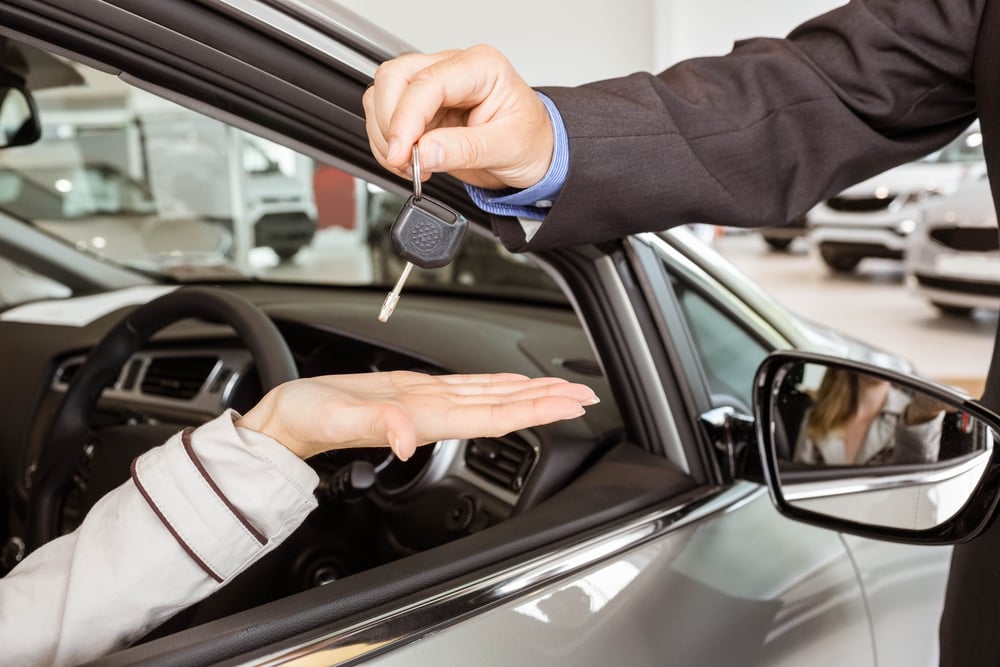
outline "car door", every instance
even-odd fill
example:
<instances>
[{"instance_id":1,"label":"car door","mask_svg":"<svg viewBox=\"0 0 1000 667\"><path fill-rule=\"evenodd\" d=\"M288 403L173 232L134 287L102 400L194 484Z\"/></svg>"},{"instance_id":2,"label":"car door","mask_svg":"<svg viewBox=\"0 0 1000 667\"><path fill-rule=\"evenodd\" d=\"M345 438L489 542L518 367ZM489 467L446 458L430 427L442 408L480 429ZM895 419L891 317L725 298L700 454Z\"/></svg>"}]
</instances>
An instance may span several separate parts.
<instances>
[{"instance_id":1,"label":"car door","mask_svg":"<svg viewBox=\"0 0 1000 667\"><path fill-rule=\"evenodd\" d=\"M599 665L616 664L745 664L749 665L874 664L874 649L861 586L841 535L780 518L761 486L748 482L726 483L714 472L711 481L698 488L698 494L674 498L627 523L615 522L590 539L498 571L476 597L453 589L435 596L433 591L413 606L398 606L377 619L313 642L283 647L282 658L314 656L324 651L332 658L363 651L370 664ZM639 331L648 315L647 304L629 285L644 284L647 294L672 299L665 265L648 246L633 248L653 260L652 271L635 258L633 274L618 257L600 258L603 293L624 295L606 309L617 312L618 338L663 344L665 356L676 366L698 367L698 356L672 337L644 338ZM658 394L667 397L662 408L679 421L695 422L698 404L711 399L711 393L700 377L677 383L673 374L663 373ZM705 459L700 426L684 430L689 463ZM742 405L742 384L716 392L716 401ZM680 311L662 312L662 319L686 326ZM636 363L642 357L637 344L630 347Z\"/></svg>"},{"instance_id":2,"label":"car door","mask_svg":"<svg viewBox=\"0 0 1000 667\"><path fill-rule=\"evenodd\" d=\"M749 405L754 372L758 364L770 350L791 345L780 332L754 313L754 309L729 290L724 282L716 279L660 239L646 237L666 274L660 306L669 314L663 318L675 343L690 350L687 357L692 389L698 395L697 387L705 387L696 400L700 409L708 410L730 406L742 411ZM870 620L878 665L914 665L935 663L938 650L937 628L942 608L950 561L950 547L922 547L868 539L850 535L839 535L846 550L844 555L852 564L862 588L865 608ZM790 523L771 508L772 520L778 523ZM640 250L638 257L646 257L647 269L656 263Z\"/></svg>"},{"instance_id":3,"label":"car door","mask_svg":"<svg viewBox=\"0 0 1000 667\"><path fill-rule=\"evenodd\" d=\"M644 527L659 532L644 544L486 610L468 610L465 618L369 660L368 664L392 667L419 664L536 665L743 665L874 664L868 626L853 570L837 535L791 522L777 522L766 492L746 482L719 495L680 525L669 529Z\"/></svg>"}]
</instances>

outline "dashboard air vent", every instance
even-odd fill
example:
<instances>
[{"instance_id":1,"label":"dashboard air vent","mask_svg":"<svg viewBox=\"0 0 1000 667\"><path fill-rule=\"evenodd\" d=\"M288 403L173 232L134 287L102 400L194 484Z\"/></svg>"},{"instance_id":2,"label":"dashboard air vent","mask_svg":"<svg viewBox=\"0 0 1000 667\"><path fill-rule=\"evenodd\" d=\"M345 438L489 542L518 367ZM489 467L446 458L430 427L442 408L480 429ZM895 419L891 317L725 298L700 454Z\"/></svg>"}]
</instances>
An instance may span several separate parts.
<instances>
[{"instance_id":1,"label":"dashboard air vent","mask_svg":"<svg viewBox=\"0 0 1000 667\"><path fill-rule=\"evenodd\" d=\"M511 437L499 439L478 439L470 441L465 451L465 462L468 468L488 480L510 491L519 492L525 483L529 472L536 459L535 450L522 440Z\"/></svg>"},{"instance_id":2,"label":"dashboard air vent","mask_svg":"<svg viewBox=\"0 0 1000 667\"><path fill-rule=\"evenodd\" d=\"M214 357L206 356L180 357L167 356L154 358L149 364L142 380L141 391L146 394L181 399L191 399L198 394L218 360Z\"/></svg>"},{"instance_id":3,"label":"dashboard air vent","mask_svg":"<svg viewBox=\"0 0 1000 667\"><path fill-rule=\"evenodd\" d=\"M57 376L58 381L66 385L71 384L77 372L82 368L83 362L72 362L64 365L59 369Z\"/></svg>"}]
</instances>

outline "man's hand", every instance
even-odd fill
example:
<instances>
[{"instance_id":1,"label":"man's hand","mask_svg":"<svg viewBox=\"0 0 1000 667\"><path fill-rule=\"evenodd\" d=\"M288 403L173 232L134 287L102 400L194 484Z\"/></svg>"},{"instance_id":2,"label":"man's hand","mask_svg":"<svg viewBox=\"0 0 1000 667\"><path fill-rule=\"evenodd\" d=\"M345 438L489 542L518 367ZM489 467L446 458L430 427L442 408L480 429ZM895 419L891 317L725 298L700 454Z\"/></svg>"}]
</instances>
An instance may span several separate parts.
<instances>
[{"instance_id":1,"label":"man's hand","mask_svg":"<svg viewBox=\"0 0 1000 667\"><path fill-rule=\"evenodd\" d=\"M939 401L928 395L921 392L916 392L911 401L904 410L904 424L911 425L925 423L930 421L945 411L953 413L956 409L946 404Z\"/></svg>"},{"instance_id":2,"label":"man's hand","mask_svg":"<svg viewBox=\"0 0 1000 667\"><path fill-rule=\"evenodd\" d=\"M444 439L499 436L519 429L582 416L585 406L599 402L592 390L586 386L548 377L530 379L516 374L453 375L433 376L412 372L400 371L315 377L291 381L272 390L236 424L271 436L303 459L324 451L341 448L390 446L400 459L407 460L418 446Z\"/></svg>"},{"instance_id":3,"label":"man's hand","mask_svg":"<svg viewBox=\"0 0 1000 667\"><path fill-rule=\"evenodd\" d=\"M412 146L419 141L422 172L425 178L433 172L447 172L472 185L494 189L506 187L527 188L540 181L548 170L553 148L553 129L544 105L501 53L489 46L477 46L461 51L446 51L433 54L408 54L382 64L375 74L374 85L367 90L363 98L368 136L374 156L384 166L398 175L411 178L409 164Z\"/></svg>"}]
</instances>

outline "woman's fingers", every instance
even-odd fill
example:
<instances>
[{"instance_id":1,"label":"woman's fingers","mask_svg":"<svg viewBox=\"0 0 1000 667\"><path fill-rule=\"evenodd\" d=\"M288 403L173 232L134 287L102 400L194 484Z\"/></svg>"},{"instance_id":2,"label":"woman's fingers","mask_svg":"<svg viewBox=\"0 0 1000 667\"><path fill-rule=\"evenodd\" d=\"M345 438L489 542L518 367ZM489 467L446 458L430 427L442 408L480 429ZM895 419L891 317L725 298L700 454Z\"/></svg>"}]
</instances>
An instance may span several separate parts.
<instances>
[{"instance_id":1,"label":"woman's fingers","mask_svg":"<svg viewBox=\"0 0 1000 667\"><path fill-rule=\"evenodd\" d=\"M583 406L596 403L597 399L590 387L553 377L530 378L517 374L497 374L432 376L420 373L400 371L306 378L286 383L270 392L239 421L240 425L268 434L305 459L323 450L365 446L391 446L401 459L409 458L417 446L444 439L487 437L584 415Z\"/></svg>"},{"instance_id":2,"label":"woman's fingers","mask_svg":"<svg viewBox=\"0 0 1000 667\"><path fill-rule=\"evenodd\" d=\"M447 434L433 439L454 438L494 437L518 430L582 416L586 412L577 400L563 396L545 396L540 398L470 405L455 405L448 411Z\"/></svg>"}]
</instances>

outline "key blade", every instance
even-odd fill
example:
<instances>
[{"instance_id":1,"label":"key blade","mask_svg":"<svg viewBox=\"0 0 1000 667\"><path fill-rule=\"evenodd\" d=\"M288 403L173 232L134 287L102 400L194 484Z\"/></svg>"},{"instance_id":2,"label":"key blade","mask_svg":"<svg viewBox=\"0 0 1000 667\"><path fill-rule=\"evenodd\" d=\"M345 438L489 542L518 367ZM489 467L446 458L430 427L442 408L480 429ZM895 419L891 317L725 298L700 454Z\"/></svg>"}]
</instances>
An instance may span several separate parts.
<instances>
[{"instance_id":1,"label":"key blade","mask_svg":"<svg viewBox=\"0 0 1000 667\"><path fill-rule=\"evenodd\" d=\"M384 301L378 317L379 322L386 323L393 313L398 302L400 293L408 277L414 266L411 262L407 262L397 282Z\"/></svg>"},{"instance_id":2,"label":"key blade","mask_svg":"<svg viewBox=\"0 0 1000 667\"><path fill-rule=\"evenodd\" d=\"M398 294L390 292L385 299L378 316L378 320L383 323L387 323L394 311L399 299Z\"/></svg>"}]
</instances>

